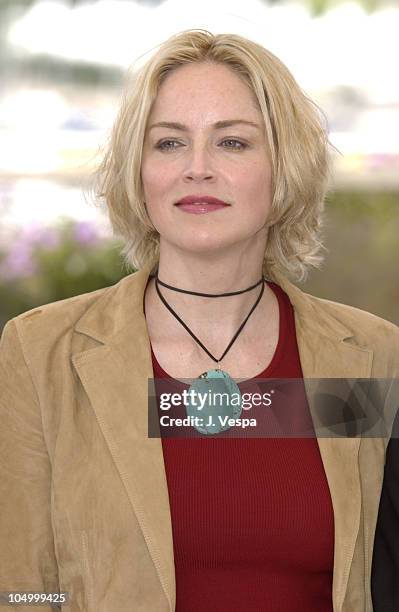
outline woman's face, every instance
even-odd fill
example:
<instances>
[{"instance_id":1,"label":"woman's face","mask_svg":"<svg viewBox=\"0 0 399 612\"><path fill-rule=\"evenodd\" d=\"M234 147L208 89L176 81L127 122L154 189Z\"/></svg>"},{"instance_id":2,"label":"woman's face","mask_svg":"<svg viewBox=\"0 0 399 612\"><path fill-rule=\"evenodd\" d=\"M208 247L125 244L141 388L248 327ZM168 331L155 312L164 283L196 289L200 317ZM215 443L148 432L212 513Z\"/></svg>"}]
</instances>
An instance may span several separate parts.
<instances>
[{"instance_id":1,"label":"woman's face","mask_svg":"<svg viewBox=\"0 0 399 612\"><path fill-rule=\"evenodd\" d=\"M148 121L143 151L142 178L147 211L160 236L161 245L192 252L215 252L258 240L264 247L266 240L265 224L271 206L271 169L262 115L249 88L231 69L223 65L203 63L184 65L168 75L160 88ZM203 207L196 208L200 214L193 214L176 205L183 197L192 196L213 196L229 205L209 212ZM181 125L151 127L161 122ZM231 125L217 126L218 122L231 122ZM235 123L239 120L250 123Z\"/></svg>"}]
</instances>

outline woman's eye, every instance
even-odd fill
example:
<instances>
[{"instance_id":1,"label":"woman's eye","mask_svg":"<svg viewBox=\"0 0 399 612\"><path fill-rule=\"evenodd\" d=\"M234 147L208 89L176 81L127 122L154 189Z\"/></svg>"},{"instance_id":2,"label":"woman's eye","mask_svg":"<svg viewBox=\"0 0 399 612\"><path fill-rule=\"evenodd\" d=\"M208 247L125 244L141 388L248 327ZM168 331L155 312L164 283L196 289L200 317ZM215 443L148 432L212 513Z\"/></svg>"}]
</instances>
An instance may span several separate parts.
<instances>
[{"instance_id":1,"label":"woman's eye","mask_svg":"<svg viewBox=\"0 0 399 612\"><path fill-rule=\"evenodd\" d=\"M223 146L222 148L226 148L235 150L239 151L244 149L248 147L248 145L238 140L234 139L226 139L222 141L222 146L224 143L228 143L227 146ZM177 141L168 139L170 140L165 140L157 144L156 147L158 150L165 151L172 151L177 149L177 145L182 144Z\"/></svg>"},{"instance_id":2,"label":"woman's eye","mask_svg":"<svg viewBox=\"0 0 399 612\"><path fill-rule=\"evenodd\" d=\"M176 144L180 144L176 141L172 140L166 140L161 142L156 145L156 148L162 151L166 150L166 151L175 149L175 147L165 146L166 145L172 144L172 145Z\"/></svg>"},{"instance_id":3,"label":"woman's eye","mask_svg":"<svg viewBox=\"0 0 399 612\"><path fill-rule=\"evenodd\" d=\"M238 150L245 149L248 145L239 141L235 139L226 139L222 142L225 143L235 143L235 144L234 146L231 146L230 146L226 148L230 148ZM236 145L240 145L238 146L239 147L235 146Z\"/></svg>"}]
</instances>

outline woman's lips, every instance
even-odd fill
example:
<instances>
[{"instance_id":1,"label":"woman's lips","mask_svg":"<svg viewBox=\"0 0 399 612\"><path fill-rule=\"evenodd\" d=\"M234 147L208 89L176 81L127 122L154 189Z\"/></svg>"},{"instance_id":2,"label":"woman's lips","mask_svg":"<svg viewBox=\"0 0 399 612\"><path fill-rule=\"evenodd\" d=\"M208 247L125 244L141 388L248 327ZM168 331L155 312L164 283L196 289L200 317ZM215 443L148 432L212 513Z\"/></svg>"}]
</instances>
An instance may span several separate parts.
<instances>
[{"instance_id":1,"label":"woman's lips","mask_svg":"<svg viewBox=\"0 0 399 612\"><path fill-rule=\"evenodd\" d=\"M176 205L184 212L192 214L203 214L213 212L222 208L226 208L229 204L223 200L221 200L209 194L191 194L182 198Z\"/></svg>"},{"instance_id":2,"label":"woman's lips","mask_svg":"<svg viewBox=\"0 0 399 612\"><path fill-rule=\"evenodd\" d=\"M185 203L177 205L179 209L185 212L193 214L203 214L215 211L223 208L227 208L227 206L223 204L219 204L202 202L194 203Z\"/></svg>"}]
</instances>

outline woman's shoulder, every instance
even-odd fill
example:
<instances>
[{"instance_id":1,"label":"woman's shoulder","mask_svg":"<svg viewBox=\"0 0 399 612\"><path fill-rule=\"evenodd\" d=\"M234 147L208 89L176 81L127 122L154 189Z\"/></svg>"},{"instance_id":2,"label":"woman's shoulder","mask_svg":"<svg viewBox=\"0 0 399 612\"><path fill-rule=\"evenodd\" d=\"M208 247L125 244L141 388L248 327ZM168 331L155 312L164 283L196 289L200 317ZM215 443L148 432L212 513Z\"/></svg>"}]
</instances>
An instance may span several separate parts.
<instances>
[{"instance_id":1,"label":"woman's shoulder","mask_svg":"<svg viewBox=\"0 0 399 612\"><path fill-rule=\"evenodd\" d=\"M23 348L37 356L38 351L43 352L51 352L55 346L61 342L67 345L66 338L72 336L76 330L82 328L84 336L84 327L93 328L95 336L99 338L111 336L127 323L127 318L132 316L132 312L137 312L142 286L145 281L145 274L135 272L124 277L115 284L68 298L45 304L36 307L18 315L8 321L3 330L3 336L13 329Z\"/></svg>"},{"instance_id":2,"label":"woman's shoulder","mask_svg":"<svg viewBox=\"0 0 399 612\"><path fill-rule=\"evenodd\" d=\"M6 334L11 328L15 329L17 335L22 345L33 346L50 347L58 340L73 332L78 321L94 307L101 309L101 302L105 305L108 301L107 296L116 293L121 280L113 285L104 287L96 290L37 306L14 317L5 324L2 335Z\"/></svg>"},{"instance_id":3,"label":"woman's shoulder","mask_svg":"<svg viewBox=\"0 0 399 612\"><path fill-rule=\"evenodd\" d=\"M286 292L291 303L300 316L309 324L316 325L320 330L324 329L331 332L335 335L360 337L366 342L372 338L391 336L399 341L399 327L395 323L361 308L350 305L308 293L281 274L277 278L277 284Z\"/></svg>"},{"instance_id":4,"label":"woman's shoulder","mask_svg":"<svg viewBox=\"0 0 399 612\"><path fill-rule=\"evenodd\" d=\"M367 332L370 331L374 332L385 331L396 335L399 334L399 328L395 323L375 314L360 308L354 306L339 302L307 294L311 300L315 309L324 311L354 331L362 329Z\"/></svg>"},{"instance_id":5,"label":"woman's shoulder","mask_svg":"<svg viewBox=\"0 0 399 612\"><path fill-rule=\"evenodd\" d=\"M364 347L371 348L382 353L385 352L394 357L399 369L399 328L394 322L387 320L382 317L357 307L331 300L306 294L312 305L313 314L321 323L333 327L335 326L341 333L341 339L349 339L360 347Z\"/></svg>"},{"instance_id":6,"label":"woman's shoulder","mask_svg":"<svg viewBox=\"0 0 399 612\"><path fill-rule=\"evenodd\" d=\"M49 333L53 329L66 329L71 326L89 309L89 307L112 287L105 287L96 290L37 306L14 317L6 323L6 326L13 321L19 331L33 327L44 332Z\"/></svg>"},{"instance_id":7,"label":"woman's shoulder","mask_svg":"<svg viewBox=\"0 0 399 612\"><path fill-rule=\"evenodd\" d=\"M307 304L307 308L303 310L306 321L306 329L316 329L321 339L332 340L337 343L342 343L350 345L358 350L368 352L372 365L373 378L394 378L399 376L399 328L396 324L368 311L346 304L308 294L302 294Z\"/></svg>"}]
</instances>

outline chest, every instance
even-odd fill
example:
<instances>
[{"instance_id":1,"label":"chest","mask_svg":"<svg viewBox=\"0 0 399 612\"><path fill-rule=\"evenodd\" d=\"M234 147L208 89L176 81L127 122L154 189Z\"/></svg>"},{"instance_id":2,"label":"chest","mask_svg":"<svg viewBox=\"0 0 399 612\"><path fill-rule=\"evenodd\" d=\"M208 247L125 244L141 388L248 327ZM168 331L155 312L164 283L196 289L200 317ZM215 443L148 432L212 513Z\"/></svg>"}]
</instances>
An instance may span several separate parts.
<instances>
[{"instance_id":1,"label":"chest","mask_svg":"<svg viewBox=\"0 0 399 612\"><path fill-rule=\"evenodd\" d=\"M170 340L165 343L154 338L151 342L152 349L157 361L163 370L171 377L177 379L193 378L205 371L217 367L217 363L212 360L200 346L193 341L188 340L184 342ZM271 334L260 334L255 338L243 340L236 346L234 345L220 363L220 367L226 371L235 379L245 379L255 377L269 366L275 353L278 342L278 328ZM216 358L220 357L226 347L218 346L214 342L215 349L211 344L206 347Z\"/></svg>"},{"instance_id":2,"label":"chest","mask_svg":"<svg viewBox=\"0 0 399 612\"><path fill-rule=\"evenodd\" d=\"M191 335L173 317L166 315L149 300L146 305L146 318L148 334L153 352L158 363L169 376L176 379L184 379L196 377L206 370L216 368L217 364ZM266 307L261 305L242 330L220 363L220 367L237 380L255 377L266 369L272 361L278 347L281 331L279 306L276 298L272 295ZM229 333L222 327L210 329L193 326L192 332L211 354L219 361L235 334L236 328Z\"/></svg>"}]
</instances>

